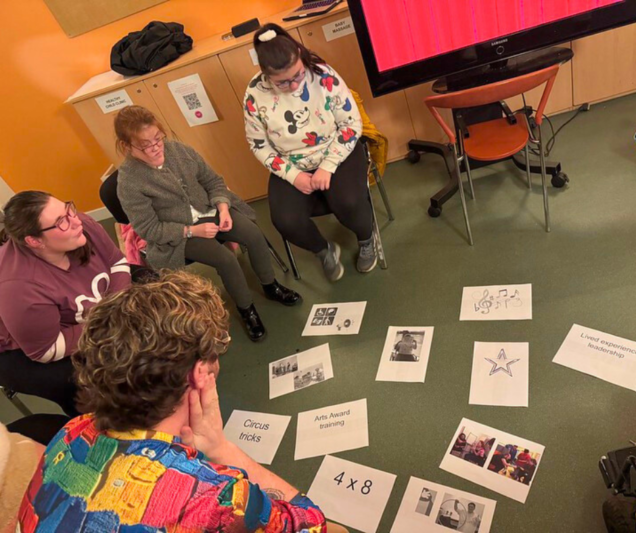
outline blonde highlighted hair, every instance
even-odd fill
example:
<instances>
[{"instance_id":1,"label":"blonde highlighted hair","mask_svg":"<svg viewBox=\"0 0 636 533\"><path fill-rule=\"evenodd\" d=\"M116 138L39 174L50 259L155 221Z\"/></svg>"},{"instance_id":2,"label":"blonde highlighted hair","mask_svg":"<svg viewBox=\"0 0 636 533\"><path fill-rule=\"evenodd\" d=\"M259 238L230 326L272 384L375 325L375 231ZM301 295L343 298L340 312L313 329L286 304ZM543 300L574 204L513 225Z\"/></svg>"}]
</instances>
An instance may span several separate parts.
<instances>
[{"instance_id":1,"label":"blonde highlighted hair","mask_svg":"<svg viewBox=\"0 0 636 533\"><path fill-rule=\"evenodd\" d=\"M166 272L156 281L143 284L137 284L103 299L90 312L80 339L77 353L72 356L78 388L78 403L82 411L94 413L98 428L125 431L136 429L150 429L175 412L187 389L191 373L197 361L214 363L229 341L228 330L228 314L217 291L209 281L184 271Z\"/></svg>"}]
</instances>

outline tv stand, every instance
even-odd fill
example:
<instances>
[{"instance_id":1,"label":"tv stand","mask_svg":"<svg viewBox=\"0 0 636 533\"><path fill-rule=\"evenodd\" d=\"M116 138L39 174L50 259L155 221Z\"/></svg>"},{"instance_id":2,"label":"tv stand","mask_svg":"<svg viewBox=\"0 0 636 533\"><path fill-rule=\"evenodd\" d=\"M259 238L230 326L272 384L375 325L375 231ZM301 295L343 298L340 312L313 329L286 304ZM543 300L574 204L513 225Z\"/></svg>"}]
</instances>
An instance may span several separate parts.
<instances>
[{"instance_id":1,"label":"tv stand","mask_svg":"<svg viewBox=\"0 0 636 533\"><path fill-rule=\"evenodd\" d=\"M570 48L554 47L548 49L535 51L441 78L433 84L433 91L441 94L477 87L523 75L571 60L573 53ZM458 184L454 172L455 160L448 144L417 140L412 140L408 143L409 149L408 160L412 163L418 163L421 153L433 153L439 155L444 159L449 177L448 183L430 199L428 214L432 217L440 216L443 204L458 191ZM491 104L462 111L462 116L466 124L469 125L502 117L502 107L498 104ZM559 162L546 161L546 171L551 177L552 187L561 188L570 180L563 171ZM515 154L511 159L518 168L525 171L526 167L525 154ZM470 160L471 170L495 163ZM530 160L530 172L536 174L541 172L539 162Z\"/></svg>"}]
</instances>

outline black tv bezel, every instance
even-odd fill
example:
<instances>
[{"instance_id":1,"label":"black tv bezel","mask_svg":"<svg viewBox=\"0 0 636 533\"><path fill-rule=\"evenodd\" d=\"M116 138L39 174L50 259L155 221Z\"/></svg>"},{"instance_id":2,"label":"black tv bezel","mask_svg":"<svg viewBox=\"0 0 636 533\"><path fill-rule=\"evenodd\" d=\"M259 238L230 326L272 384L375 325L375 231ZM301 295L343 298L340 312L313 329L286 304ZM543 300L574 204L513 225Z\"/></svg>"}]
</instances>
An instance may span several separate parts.
<instances>
[{"instance_id":1,"label":"black tv bezel","mask_svg":"<svg viewBox=\"0 0 636 533\"><path fill-rule=\"evenodd\" d=\"M636 22L636 0L625 0L617 4L596 9L588 12L481 43L412 63L382 72L379 71L364 14L362 0L347 0L373 95L377 97L453 74L532 51L581 38L590 35Z\"/></svg>"}]
</instances>

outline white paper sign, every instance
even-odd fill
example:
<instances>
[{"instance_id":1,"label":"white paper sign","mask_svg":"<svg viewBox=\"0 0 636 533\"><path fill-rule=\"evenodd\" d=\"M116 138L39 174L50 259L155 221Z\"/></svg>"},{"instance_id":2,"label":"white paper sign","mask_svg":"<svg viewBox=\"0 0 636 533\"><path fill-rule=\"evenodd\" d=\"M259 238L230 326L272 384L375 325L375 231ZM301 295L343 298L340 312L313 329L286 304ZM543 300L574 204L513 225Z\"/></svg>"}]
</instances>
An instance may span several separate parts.
<instances>
[{"instance_id":1,"label":"white paper sign","mask_svg":"<svg viewBox=\"0 0 636 533\"><path fill-rule=\"evenodd\" d=\"M315 304L312 308L305 327L301 336L344 335L353 335L359 333L367 302L354 302L350 303Z\"/></svg>"},{"instance_id":2,"label":"white paper sign","mask_svg":"<svg viewBox=\"0 0 636 533\"><path fill-rule=\"evenodd\" d=\"M124 88L95 98L95 100L105 115L106 114L113 112L125 107L133 105L132 101Z\"/></svg>"},{"instance_id":3,"label":"white paper sign","mask_svg":"<svg viewBox=\"0 0 636 533\"><path fill-rule=\"evenodd\" d=\"M269 364L270 399L315 385L333 377L333 371L328 343L319 346L273 362Z\"/></svg>"},{"instance_id":4,"label":"white paper sign","mask_svg":"<svg viewBox=\"0 0 636 533\"><path fill-rule=\"evenodd\" d=\"M396 327L389 327L376 378L376 381L424 382L426 374L434 327Z\"/></svg>"},{"instance_id":5,"label":"white paper sign","mask_svg":"<svg viewBox=\"0 0 636 533\"><path fill-rule=\"evenodd\" d=\"M227 439L235 444L257 462L262 464L271 465L280 444L292 417L272 414L234 410L224 428L224 433Z\"/></svg>"},{"instance_id":6,"label":"white paper sign","mask_svg":"<svg viewBox=\"0 0 636 533\"><path fill-rule=\"evenodd\" d=\"M616 385L636 391L636 342L599 331L574 324L553 360L553 362L596 377Z\"/></svg>"},{"instance_id":7,"label":"white paper sign","mask_svg":"<svg viewBox=\"0 0 636 533\"><path fill-rule=\"evenodd\" d=\"M448 529L462 532L479 533L489 533L494 515L496 501L421 479L411 477L390 533L411 533L416 532L439 533L448 533Z\"/></svg>"},{"instance_id":8,"label":"white paper sign","mask_svg":"<svg viewBox=\"0 0 636 533\"><path fill-rule=\"evenodd\" d=\"M259 66L259 63L258 56L255 49L254 48L250 48L248 51L253 65L255 66Z\"/></svg>"},{"instance_id":9,"label":"white paper sign","mask_svg":"<svg viewBox=\"0 0 636 533\"><path fill-rule=\"evenodd\" d=\"M298 418L295 460L325 455L342 451L365 447L369 445L367 407L366 399L360 400L299 413Z\"/></svg>"},{"instance_id":10,"label":"white paper sign","mask_svg":"<svg viewBox=\"0 0 636 533\"><path fill-rule=\"evenodd\" d=\"M464 418L455 434L441 463L440 468L525 504L529 492L545 450L544 446Z\"/></svg>"},{"instance_id":11,"label":"white paper sign","mask_svg":"<svg viewBox=\"0 0 636 533\"><path fill-rule=\"evenodd\" d=\"M325 25L322 28L327 42L355 33L355 29L350 15L346 17Z\"/></svg>"},{"instance_id":12,"label":"white paper sign","mask_svg":"<svg viewBox=\"0 0 636 533\"><path fill-rule=\"evenodd\" d=\"M319 506L327 518L367 533L375 533L391 493L396 477L392 474L331 456L326 456L307 494L310 499Z\"/></svg>"},{"instance_id":13,"label":"white paper sign","mask_svg":"<svg viewBox=\"0 0 636 533\"><path fill-rule=\"evenodd\" d=\"M532 284L517 285L486 286L476 287L464 287L461 306L460 321L505 320L532 320Z\"/></svg>"},{"instance_id":14,"label":"white paper sign","mask_svg":"<svg viewBox=\"0 0 636 533\"><path fill-rule=\"evenodd\" d=\"M178 106L191 127L210 123L218 121L218 117L208 96L199 74L192 74L192 75L169 82L168 86Z\"/></svg>"},{"instance_id":15,"label":"white paper sign","mask_svg":"<svg viewBox=\"0 0 636 533\"><path fill-rule=\"evenodd\" d=\"M528 407L529 343L493 343L475 342L474 348L470 395L469 404L523 407Z\"/></svg>"}]
</instances>

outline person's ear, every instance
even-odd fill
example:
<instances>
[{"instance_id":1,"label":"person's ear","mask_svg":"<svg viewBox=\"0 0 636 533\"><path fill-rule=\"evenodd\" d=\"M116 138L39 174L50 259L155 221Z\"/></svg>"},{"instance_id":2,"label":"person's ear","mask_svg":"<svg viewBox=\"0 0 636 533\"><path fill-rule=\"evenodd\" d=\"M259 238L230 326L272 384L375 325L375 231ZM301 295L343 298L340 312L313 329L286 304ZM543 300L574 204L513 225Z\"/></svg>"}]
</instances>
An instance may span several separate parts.
<instances>
[{"instance_id":1,"label":"person's ear","mask_svg":"<svg viewBox=\"0 0 636 533\"><path fill-rule=\"evenodd\" d=\"M39 249L44 247L44 244L41 238L37 238L32 236L27 236L25 239L25 243L28 247L33 248Z\"/></svg>"},{"instance_id":2,"label":"person's ear","mask_svg":"<svg viewBox=\"0 0 636 533\"><path fill-rule=\"evenodd\" d=\"M198 390L202 390L208 378L209 372L207 363L201 361L197 361L194 367L189 376L190 382L191 387Z\"/></svg>"}]
</instances>

